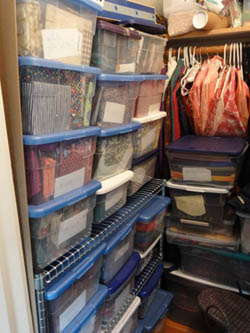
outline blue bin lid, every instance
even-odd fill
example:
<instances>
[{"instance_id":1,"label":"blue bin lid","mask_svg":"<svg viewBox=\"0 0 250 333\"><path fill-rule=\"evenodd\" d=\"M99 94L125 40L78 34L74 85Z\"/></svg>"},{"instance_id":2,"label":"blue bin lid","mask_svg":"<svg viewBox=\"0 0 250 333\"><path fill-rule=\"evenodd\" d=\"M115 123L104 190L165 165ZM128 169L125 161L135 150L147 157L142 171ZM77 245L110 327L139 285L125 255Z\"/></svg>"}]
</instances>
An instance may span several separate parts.
<instances>
[{"instance_id":1,"label":"blue bin lid","mask_svg":"<svg viewBox=\"0 0 250 333\"><path fill-rule=\"evenodd\" d=\"M136 18L135 18L127 20L123 21L122 20L119 24L123 25L127 27L134 27L134 28L143 32L151 34L155 34L157 35L166 33L166 26L158 24L152 23L154 22L145 22L144 20Z\"/></svg>"},{"instance_id":2,"label":"blue bin lid","mask_svg":"<svg viewBox=\"0 0 250 333\"><path fill-rule=\"evenodd\" d=\"M157 149L156 149L136 159L133 159L132 162L132 166L135 166L141 163L142 163L147 160L153 156L158 154L160 150L159 148Z\"/></svg>"},{"instance_id":3,"label":"blue bin lid","mask_svg":"<svg viewBox=\"0 0 250 333\"><path fill-rule=\"evenodd\" d=\"M199 153L208 154L224 154L235 156L240 155L244 148L246 143L246 139L235 137L208 137L202 136L188 135L182 137L176 141L168 145L166 148L168 151L179 152Z\"/></svg>"},{"instance_id":4,"label":"blue bin lid","mask_svg":"<svg viewBox=\"0 0 250 333\"><path fill-rule=\"evenodd\" d=\"M145 222L146 223L150 222L153 218L167 208L171 202L171 199L167 197L161 196L155 196L149 203L146 207L145 207L139 212L139 216L138 220L141 222Z\"/></svg>"},{"instance_id":5,"label":"blue bin lid","mask_svg":"<svg viewBox=\"0 0 250 333\"><path fill-rule=\"evenodd\" d=\"M131 123L124 125L114 127L105 129L102 129L99 135L101 137L107 137L116 135L120 134L124 134L135 131L141 128L141 124L136 122L131 122Z\"/></svg>"},{"instance_id":6,"label":"blue bin lid","mask_svg":"<svg viewBox=\"0 0 250 333\"><path fill-rule=\"evenodd\" d=\"M138 215L136 215L133 219L122 227L113 235L107 240L107 246L104 254L107 255L113 250L113 248L117 246L121 241L127 237L127 236L132 230L134 226L138 219Z\"/></svg>"},{"instance_id":7,"label":"blue bin lid","mask_svg":"<svg viewBox=\"0 0 250 333\"><path fill-rule=\"evenodd\" d=\"M94 127L89 127L84 129L69 131L60 132L51 134L41 135L42 136L24 135L23 137L23 141L24 145L39 145L52 143L66 141L94 136L98 136L99 135L101 130L99 127L93 126Z\"/></svg>"},{"instance_id":8,"label":"blue bin lid","mask_svg":"<svg viewBox=\"0 0 250 333\"><path fill-rule=\"evenodd\" d=\"M164 80L168 79L168 75L151 74L150 74L146 74L148 75L144 75L144 81L157 80Z\"/></svg>"},{"instance_id":9,"label":"blue bin lid","mask_svg":"<svg viewBox=\"0 0 250 333\"><path fill-rule=\"evenodd\" d=\"M142 320L138 320L137 328L135 332L137 333L152 332L155 327L160 320L165 316L168 311L170 305L173 298L172 294L163 290L159 289L150 307L149 308L147 316Z\"/></svg>"},{"instance_id":10,"label":"blue bin lid","mask_svg":"<svg viewBox=\"0 0 250 333\"><path fill-rule=\"evenodd\" d=\"M153 291L157 286L159 281L160 280L163 273L163 264L164 263L160 262L154 273L153 273L151 277L143 288L139 293L138 295L141 299L142 301L146 298L150 296ZM141 283L141 279L140 278L136 280L136 286Z\"/></svg>"},{"instance_id":11,"label":"blue bin lid","mask_svg":"<svg viewBox=\"0 0 250 333\"><path fill-rule=\"evenodd\" d=\"M139 254L135 252L134 251L126 263L115 276L109 284L108 287L109 296L110 295L114 294L117 290L119 290L122 285L126 282L133 273L137 267L138 263L139 265L140 258Z\"/></svg>"},{"instance_id":12,"label":"blue bin lid","mask_svg":"<svg viewBox=\"0 0 250 333\"><path fill-rule=\"evenodd\" d=\"M32 218L40 218L54 212L67 206L72 205L75 203L79 202L81 200L86 198L95 193L96 193L97 190L101 188L101 183L97 181L91 181L89 184L65 194L60 196L55 199L42 204L37 206L31 205L28 206L29 217Z\"/></svg>"},{"instance_id":13,"label":"blue bin lid","mask_svg":"<svg viewBox=\"0 0 250 333\"><path fill-rule=\"evenodd\" d=\"M80 66L68 64L66 64L62 62L51 60L39 58L24 56L26 57L19 57L18 59L19 65L20 67L25 66L35 66L54 69L65 70L75 71L88 74L92 74L99 75L101 74L101 70L99 68L86 66Z\"/></svg>"},{"instance_id":14,"label":"blue bin lid","mask_svg":"<svg viewBox=\"0 0 250 333\"><path fill-rule=\"evenodd\" d=\"M69 269L56 281L51 283L47 289L45 293L46 299L48 301L52 301L56 299L67 289L75 282L85 275L87 272L94 264L103 254L106 247L106 243L102 243L84 256L82 260L74 266Z\"/></svg>"},{"instance_id":15,"label":"blue bin lid","mask_svg":"<svg viewBox=\"0 0 250 333\"><path fill-rule=\"evenodd\" d=\"M98 81L107 81L118 82L116 81L123 82L137 82L144 81L144 79L145 75L130 75L112 74L102 74L98 77Z\"/></svg>"},{"instance_id":16,"label":"blue bin lid","mask_svg":"<svg viewBox=\"0 0 250 333\"><path fill-rule=\"evenodd\" d=\"M81 331L90 318L95 315L96 312L101 305L104 301L108 294L108 290L106 286L100 284L99 289L95 295L94 295L83 309L75 318L62 332L63 333L69 333L76 332L74 333Z\"/></svg>"}]
</instances>

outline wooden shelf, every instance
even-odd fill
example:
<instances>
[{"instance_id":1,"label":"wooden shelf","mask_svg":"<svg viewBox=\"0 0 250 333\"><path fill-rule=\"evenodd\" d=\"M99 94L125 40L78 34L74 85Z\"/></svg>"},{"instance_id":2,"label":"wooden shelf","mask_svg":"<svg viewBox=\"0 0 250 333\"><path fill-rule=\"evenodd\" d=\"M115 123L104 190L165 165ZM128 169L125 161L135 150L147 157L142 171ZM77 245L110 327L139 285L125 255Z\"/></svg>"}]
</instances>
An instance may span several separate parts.
<instances>
[{"instance_id":1,"label":"wooden shelf","mask_svg":"<svg viewBox=\"0 0 250 333\"><path fill-rule=\"evenodd\" d=\"M207 31L195 31L184 35L173 37L171 37L167 36L168 40L170 44L183 44L191 42L189 41L201 43L206 43L210 41L214 43L215 42L219 42L224 41L224 42L233 40L236 41L249 40L250 42L250 26L246 27L234 28L227 28L215 30Z\"/></svg>"}]
</instances>

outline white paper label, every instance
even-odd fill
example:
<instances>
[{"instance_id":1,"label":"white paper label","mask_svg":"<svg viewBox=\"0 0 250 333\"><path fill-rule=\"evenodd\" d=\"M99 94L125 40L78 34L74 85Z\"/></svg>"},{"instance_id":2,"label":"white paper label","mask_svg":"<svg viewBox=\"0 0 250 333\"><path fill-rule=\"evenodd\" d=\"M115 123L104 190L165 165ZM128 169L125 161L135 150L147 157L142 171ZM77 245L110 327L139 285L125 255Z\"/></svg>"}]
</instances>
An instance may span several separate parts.
<instances>
[{"instance_id":1,"label":"white paper label","mask_svg":"<svg viewBox=\"0 0 250 333\"><path fill-rule=\"evenodd\" d=\"M85 175L85 168L81 168L81 169L61 177L56 178L55 183L55 192L54 196L55 198L78 188L79 188L84 185Z\"/></svg>"},{"instance_id":2,"label":"white paper label","mask_svg":"<svg viewBox=\"0 0 250 333\"><path fill-rule=\"evenodd\" d=\"M84 290L74 301L64 312L60 315L59 320L60 331L62 331L77 315L84 307L86 303L86 290Z\"/></svg>"},{"instance_id":3,"label":"white paper label","mask_svg":"<svg viewBox=\"0 0 250 333\"><path fill-rule=\"evenodd\" d=\"M159 112L160 111L160 107L161 103L160 102L158 103L152 104L150 105L148 111L150 112L148 113L152 113Z\"/></svg>"},{"instance_id":4,"label":"white paper label","mask_svg":"<svg viewBox=\"0 0 250 333\"><path fill-rule=\"evenodd\" d=\"M204 168L197 168L183 167L183 179L186 181L198 181L207 182L211 182L212 178L211 174L211 170Z\"/></svg>"},{"instance_id":5,"label":"white paper label","mask_svg":"<svg viewBox=\"0 0 250 333\"><path fill-rule=\"evenodd\" d=\"M117 313L124 303L124 302L128 296L130 292L130 282L127 287L122 291L115 301L115 313Z\"/></svg>"},{"instance_id":6,"label":"white paper label","mask_svg":"<svg viewBox=\"0 0 250 333\"><path fill-rule=\"evenodd\" d=\"M106 102L105 107L103 119L104 122L108 122L113 123L122 124L124 120L126 105L117 103L110 102Z\"/></svg>"},{"instance_id":7,"label":"white paper label","mask_svg":"<svg viewBox=\"0 0 250 333\"><path fill-rule=\"evenodd\" d=\"M175 196L176 205L178 210L185 213L186 214L192 216L201 216L205 214L206 212L204 197L201 195L196 195L192 196Z\"/></svg>"},{"instance_id":8,"label":"white paper label","mask_svg":"<svg viewBox=\"0 0 250 333\"><path fill-rule=\"evenodd\" d=\"M74 56L81 55L82 43L82 34L76 29L43 29L42 32L43 47L44 53L44 58L49 59L56 59L69 57Z\"/></svg>"},{"instance_id":9,"label":"white paper label","mask_svg":"<svg viewBox=\"0 0 250 333\"><path fill-rule=\"evenodd\" d=\"M149 149L147 148L150 147L153 143L154 145L155 139L156 134L154 130L150 130L145 136L142 136L142 151Z\"/></svg>"},{"instance_id":10,"label":"white paper label","mask_svg":"<svg viewBox=\"0 0 250 333\"><path fill-rule=\"evenodd\" d=\"M69 239L76 235L86 228L87 222L88 208L80 213L71 217L60 223L60 227L58 237L58 245L59 245Z\"/></svg>"},{"instance_id":11,"label":"white paper label","mask_svg":"<svg viewBox=\"0 0 250 333\"><path fill-rule=\"evenodd\" d=\"M115 261L116 261L122 257L128 250L130 246L130 242L126 242L116 253L115 257Z\"/></svg>"},{"instance_id":12,"label":"white paper label","mask_svg":"<svg viewBox=\"0 0 250 333\"><path fill-rule=\"evenodd\" d=\"M135 72L135 68L136 64L135 63L131 63L129 64L123 64L117 65L117 72L120 73L130 72L134 73Z\"/></svg>"},{"instance_id":13,"label":"white paper label","mask_svg":"<svg viewBox=\"0 0 250 333\"><path fill-rule=\"evenodd\" d=\"M116 190L112 193L107 194L106 199L105 205L105 209L106 211L114 206L122 199L124 191L123 192L124 187L122 185L122 187Z\"/></svg>"}]
</instances>

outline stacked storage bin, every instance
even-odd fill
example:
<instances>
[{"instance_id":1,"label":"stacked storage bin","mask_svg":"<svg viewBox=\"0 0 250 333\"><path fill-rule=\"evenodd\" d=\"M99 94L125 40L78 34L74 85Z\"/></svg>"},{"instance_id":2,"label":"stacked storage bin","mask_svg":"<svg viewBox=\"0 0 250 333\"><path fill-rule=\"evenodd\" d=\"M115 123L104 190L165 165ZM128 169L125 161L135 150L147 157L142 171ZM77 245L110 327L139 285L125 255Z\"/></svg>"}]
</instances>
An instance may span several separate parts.
<instances>
[{"instance_id":1,"label":"stacked storage bin","mask_svg":"<svg viewBox=\"0 0 250 333\"><path fill-rule=\"evenodd\" d=\"M249 259L242 255L235 254L231 252L238 252L240 243L238 235L238 228L236 216L227 203L234 188L237 184L237 180L247 145L245 139L239 138L186 136L167 146L167 153L172 179L167 182L172 201L172 212L167 231L167 239L169 243L178 244L181 257L181 270L185 273L213 282L236 288L241 287L244 291L249 291L248 283L250 270Z\"/></svg>"}]
</instances>

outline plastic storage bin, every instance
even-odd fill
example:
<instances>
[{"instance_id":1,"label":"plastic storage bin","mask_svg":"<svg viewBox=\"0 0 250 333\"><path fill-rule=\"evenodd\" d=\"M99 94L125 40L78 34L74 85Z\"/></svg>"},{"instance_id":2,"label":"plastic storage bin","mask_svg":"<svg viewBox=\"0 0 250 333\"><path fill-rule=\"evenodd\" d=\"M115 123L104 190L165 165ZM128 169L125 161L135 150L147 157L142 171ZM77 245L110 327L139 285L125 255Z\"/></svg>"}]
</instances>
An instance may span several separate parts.
<instances>
[{"instance_id":1,"label":"plastic storage bin","mask_svg":"<svg viewBox=\"0 0 250 333\"><path fill-rule=\"evenodd\" d=\"M161 196L157 196L152 199L148 205L139 212L139 216L138 221L136 224L135 245L135 248L144 251L148 249L159 235L164 231L164 222L166 210L170 203L170 199L166 197Z\"/></svg>"},{"instance_id":2,"label":"plastic storage bin","mask_svg":"<svg viewBox=\"0 0 250 333\"><path fill-rule=\"evenodd\" d=\"M28 57L19 57L19 67L21 94L22 120L24 134L38 135L66 131L72 129L79 129L90 125L92 101L95 91L97 76L102 72L97 68L68 65L58 62Z\"/></svg>"},{"instance_id":3,"label":"plastic storage bin","mask_svg":"<svg viewBox=\"0 0 250 333\"><path fill-rule=\"evenodd\" d=\"M250 257L240 254L234 254L229 252L198 248L187 246L180 246L181 260L181 270L185 273L216 283L236 288L237 290L240 286L244 291L250 292L249 284L250 280Z\"/></svg>"},{"instance_id":4,"label":"plastic storage bin","mask_svg":"<svg viewBox=\"0 0 250 333\"><path fill-rule=\"evenodd\" d=\"M34 265L36 270L43 268L55 260L66 252L76 244L81 242L85 238L89 236L91 232L93 217L93 211L96 201L96 197L95 193L101 186L99 182L93 181L88 185L47 203L37 206L29 206L30 229L33 252L33 257Z\"/></svg>"},{"instance_id":5,"label":"plastic storage bin","mask_svg":"<svg viewBox=\"0 0 250 333\"><path fill-rule=\"evenodd\" d=\"M241 224L241 252L242 252L248 255L250 254L250 214L245 213L241 212L237 212L237 214L240 218Z\"/></svg>"},{"instance_id":6,"label":"plastic storage bin","mask_svg":"<svg viewBox=\"0 0 250 333\"><path fill-rule=\"evenodd\" d=\"M138 323L137 328L135 333L153 332L154 329L159 321L167 314L168 310L174 296L170 293L160 289L158 289L155 297L149 309L148 314L143 320L138 320Z\"/></svg>"},{"instance_id":7,"label":"plastic storage bin","mask_svg":"<svg viewBox=\"0 0 250 333\"><path fill-rule=\"evenodd\" d=\"M145 75L143 81L141 82L135 109L134 116L136 118L144 117L150 114L155 113L160 111L162 96L164 89L165 82L168 76L160 75Z\"/></svg>"},{"instance_id":8,"label":"plastic storage bin","mask_svg":"<svg viewBox=\"0 0 250 333\"><path fill-rule=\"evenodd\" d=\"M140 82L143 80L144 76L140 75L121 75L103 74L98 77L96 94L94 102L94 110L92 118L92 125L97 125L105 128L130 123L134 114L135 107L137 98L139 92Z\"/></svg>"},{"instance_id":9,"label":"plastic storage bin","mask_svg":"<svg viewBox=\"0 0 250 333\"><path fill-rule=\"evenodd\" d=\"M173 225L171 219L166 231L167 239L168 243L179 245L183 245L187 246L189 245L200 246L208 248L214 248L236 252L238 252L240 243L238 237L235 235L230 236L219 234L205 233L200 230L192 230L192 231L181 228L176 227L174 222Z\"/></svg>"},{"instance_id":10,"label":"plastic storage bin","mask_svg":"<svg viewBox=\"0 0 250 333\"><path fill-rule=\"evenodd\" d=\"M167 146L167 153L171 174L173 181L191 184L200 184L203 186L206 184L212 186L233 187L237 179L243 156L247 146L245 139L240 138L222 137L206 137L190 135L187 135L172 143Z\"/></svg>"},{"instance_id":11,"label":"plastic storage bin","mask_svg":"<svg viewBox=\"0 0 250 333\"><path fill-rule=\"evenodd\" d=\"M25 161L26 175L28 198L29 205L38 205L48 201L52 200L83 186L87 184L91 181L91 177L93 162L93 158L96 147L96 138L100 131L96 126L88 129L41 136L24 136L23 143L24 141Z\"/></svg>"},{"instance_id":12,"label":"plastic storage bin","mask_svg":"<svg viewBox=\"0 0 250 333\"><path fill-rule=\"evenodd\" d=\"M105 302L105 310L103 318L103 324L106 325L111 321L122 306L124 302L131 292L134 287L135 277L136 270L140 260L140 256L136 253L133 253L129 259L126 263L115 276L109 284L108 286L109 294Z\"/></svg>"},{"instance_id":13,"label":"plastic storage bin","mask_svg":"<svg viewBox=\"0 0 250 333\"><path fill-rule=\"evenodd\" d=\"M135 230L135 225L137 218L137 216L130 221L130 222L126 224L107 240L107 246L104 255L104 259L103 263L101 280L103 284L107 285L125 264L131 255L133 251L134 240Z\"/></svg>"},{"instance_id":14,"label":"plastic storage bin","mask_svg":"<svg viewBox=\"0 0 250 333\"><path fill-rule=\"evenodd\" d=\"M158 112L151 115L151 114L145 117L137 118L133 118L134 121L138 121L142 126L142 128L138 130L134 136L134 153L133 158L136 159L158 148L158 144L161 130L164 116L166 118L166 112Z\"/></svg>"},{"instance_id":15,"label":"plastic storage bin","mask_svg":"<svg viewBox=\"0 0 250 333\"><path fill-rule=\"evenodd\" d=\"M165 67L163 59L164 54L167 41L167 39L150 34L145 33L140 31L141 38L140 45L140 51L137 60L136 73L149 73L160 74L162 69Z\"/></svg>"},{"instance_id":16,"label":"plastic storage bin","mask_svg":"<svg viewBox=\"0 0 250 333\"><path fill-rule=\"evenodd\" d=\"M65 333L79 332L80 333L101 333L102 318L104 309L104 301L108 294L108 290L106 286L100 285L98 290L96 294L94 295L83 309L75 318L62 332Z\"/></svg>"},{"instance_id":17,"label":"plastic storage bin","mask_svg":"<svg viewBox=\"0 0 250 333\"><path fill-rule=\"evenodd\" d=\"M128 170L120 174L110 178L101 182L102 188L97 191L97 201L96 206L94 212L94 222L99 223L113 214L118 210L124 205L126 204L127 198L127 190L129 182L133 177L133 172Z\"/></svg>"},{"instance_id":18,"label":"plastic storage bin","mask_svg":"<svg viewBox=\"0 0 250 333\"><path fill-rule=\"evenodd\" d=\"M141 36L140 36L139 32L106 22L100 20L97 24L97 29L93 44L91 63L93 66L101 68L103 73L136 73L136 68L137 58L139 50Z\"/></svg>"},{"instance_id":19,"label":"plastic storage bin","mask_svg":"<svg viewBox=\"0 0 250 333\"><path fill-rule=\"evenodd\" d=\"M134 333L136 329L138 320L138 308L141 302L139 297L136 297L120 320L119 321L118 323L112 331L112 333Z\"/></svg>"},{"instance_id":20,"label":"plastic storage bin","mask_svg":"<svg viewBox=\"0 0 250 333\"><path fill-rule=\"evenodd\" d=\"M132 161L132 171L134 172L134 176L128 187L128 195L130 196L137 192L140 188L152 179L155 175L156 164L158 155L158 150L157 150L145 155L138 159Z\"/></svg>"},{"instance_id":21,"label":"plastic storage bin","mask_svg":"<svg viewBox=\"0 0 250 333\"><path fill-rule=\"evenodd\" d=\"M140 291L138 295L141 299L141 304L139 308L138 314L138 318L141 319L145 318L147 316L150 306L152 303L157 293L157 292L161 277L163 273L163 263L160 262L157 268L141 291ZM140 276L136 281L136 285L140 284L141 280Z\"/></svg>"},{"instance_id":22,"label":"plastic storage bin","mask_svg":"<svg viewBox=\"0 0 250 333\"><path fill-rule=\"evenodd\" d=\"M172 212L176 217L180 218L180 222L188 224L188 220L194 224L206 226L208 223L215 224L219 225L224 223L225 207L230 195L229 190L220 188L209 187L203 186L191 186L183 184L175 183L171 180L167 182L167 183L172 201Z\"/></svg>"},{"instance_id":23,"label":"plastic storage bin","mask_svg":"<svg viewBox=\"0 0 250 333\"><path fill-rule=\"evenodd\" d=\"M102 7L94 1L78 0L47 0L43 1L29 0L16 0L17 6L17 24L18 54L21 56L30 56L60 61L68 64L89 66L90 62L92 46L93 36L95 34L97 13L102 11Z\"/></svg>"},{"instance_id":24,"label":"plastic storage bin","mask_svg":"<svg viewBox=\"0 0 250 333\"><path fill-rule=\"evenodd\" d=\"M95 295L99 288L99 281L102 262L102 257L105 247L105 243L100 245L86 255L84 257L78 264L74 265L71 269L66 271L60 278L51 283L48 289L46 290L45 295L47 301L49 326L51 332L63 332L68 326L84 308L94 295Z\"/></svg>"},{"instance_id":25,"label":"plastic storage bin","mask_svg":"<svg viewBox=\"0 0 250 333\"><path fill-rule=\"evenodd\" d=\"M138 123L131 123L129 124L108 129L102 129L97 141L96 153L94 158L93 175L94 179L100 180L104 180L127 170L131 167L133 152L133 133L138 130L142 126Z\"/></svg>"}]
</instances>

